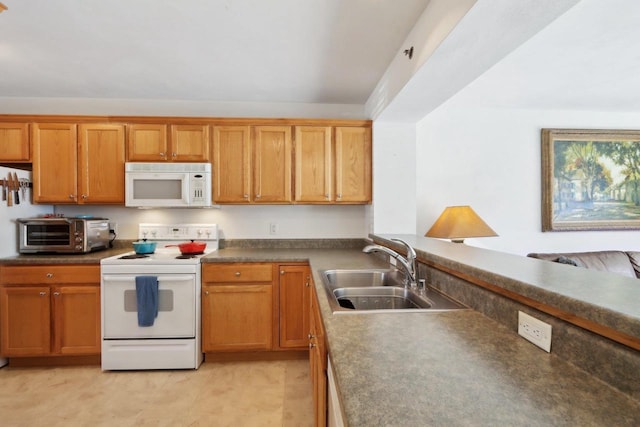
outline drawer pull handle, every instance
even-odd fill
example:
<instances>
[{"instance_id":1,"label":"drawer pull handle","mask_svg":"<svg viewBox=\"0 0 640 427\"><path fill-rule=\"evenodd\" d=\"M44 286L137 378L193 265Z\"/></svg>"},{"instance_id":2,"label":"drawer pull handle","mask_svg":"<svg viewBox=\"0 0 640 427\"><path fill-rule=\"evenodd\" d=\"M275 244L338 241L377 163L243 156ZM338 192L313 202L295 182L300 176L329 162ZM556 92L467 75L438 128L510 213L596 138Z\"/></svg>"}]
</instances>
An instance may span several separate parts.
<instances>
[{"instance_id":1,"label":"drawer pull handle","mask_svg":"<svg viewBox=\"0 0 640 427\"><path fill-rule=\"evenodd\" d=\"M40 291L39 294L41 296L45 296L48 294L44 291Z\"/></svg>"},{"instance_id":2,"label":"drawer pull handle","mask_svg":"<svg viewBox=\"0 0 640 427\"><path fill-rule=\"evenodd\" d=\"M47 273L46 276L48 278L53 278L54 274L53 276L53 273Z\"/></svg>"},{"instance_id":3,"label":"drawer pull handle","mask_svg":"<svg viewBox=\"0 0 640 427\"><path fill-rule=\"evenodd\" d=\"M236 271L235 274L236 277L238 277L242 274L238 271Z\"/></svg>"},{"instance_id":4,"label":"drawer pull handle","mask_svg":"<svg viewBox=\"0 0 640 427\"><path fill-rule=\"evenodd\" d=\"M60 292L57 291L52 294L57 297L58 296L60 295Z\"/></svg>"}]
</instances>

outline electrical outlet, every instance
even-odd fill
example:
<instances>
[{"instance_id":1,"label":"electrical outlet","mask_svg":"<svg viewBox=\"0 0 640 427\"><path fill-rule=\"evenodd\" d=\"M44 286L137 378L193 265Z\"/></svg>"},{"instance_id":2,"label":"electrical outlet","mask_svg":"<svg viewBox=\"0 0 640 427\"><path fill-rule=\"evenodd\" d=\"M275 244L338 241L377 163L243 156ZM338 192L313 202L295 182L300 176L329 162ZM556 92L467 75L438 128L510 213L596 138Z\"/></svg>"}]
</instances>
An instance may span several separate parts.
<instances>
[{"instance_id":1,"label":"electrical outlet","mask_svg":"<svg viewBox=\"0 0 640 427\"><path fill-rule=\"evenodd\" d=\"M278 224L276 223L270 223L269 226L269 232L272 236L273 235L277 234L278 230Z\"/></svg>"},{"instance_id":2,"label":"electrical outlet","mask_svg":"<svg viewBox=\"0 0 640 427\"><path fill-rule=\"evenodd\" d=\"M550 353L552 330L552 326L523 312L519 311L518 314L518 333L523 337L537 346Z\"/></svg>"}]
</instances>

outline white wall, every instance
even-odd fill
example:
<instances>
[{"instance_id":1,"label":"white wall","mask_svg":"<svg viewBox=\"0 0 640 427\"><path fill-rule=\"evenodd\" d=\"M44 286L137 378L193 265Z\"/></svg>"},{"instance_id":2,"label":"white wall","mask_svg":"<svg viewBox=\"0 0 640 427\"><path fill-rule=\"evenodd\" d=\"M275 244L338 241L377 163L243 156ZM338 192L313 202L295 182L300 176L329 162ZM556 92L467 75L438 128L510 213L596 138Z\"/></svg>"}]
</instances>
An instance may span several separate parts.
<instances>
[{"instance_id":1,"label":"white wall","mask_svg":"<svg viewBox=\"0 0 640 427\"><path fill-rule=\"evenodd\" d=\"M18 218L37 216L41 214L53 212L53 207L44 205L31 205L31 195L29 190L28 195L24 200L20 192L20 204L9 207L6 201L0 201L0 257L14 256L18 253L18 247L17 224L15 220ZM13 172L17 173L18 178L24 178L31 179L31 172L10 168L0 167L0 178L6 179L8 172Z\"/></svg>"},{"instance_id":2,"label":"white wall","mask_svg":"<svg viewBox=\"0 0 640 427\"><path fill-rule=\"evenodd\" d=\"M424 233L447 205L469 204L498 233L499 237L465 240L469 244L523 255L530 252L574 251L613 249L638 249L639 231L541 232L541 128L626 129L637 129L640 122L640 113L627 113L476 108L465 108L449 102L425 117L417 126L417 183L424 183L417 188L417 234Z\"/></svg>"},{"instance_id":3,"label":"white wall","mask_svg":"<svg viewBox=\"0 0 640 427\"><path fill-rule=\"evenodd\" d=\"M220 237L227 239L275 239L298 238L363 238L368 234L370 226L366 212L366 206L358 205L332 206L311 205L261 206L257 205L247 206L223 206L219 209L152 209L148 210L131 208L103 206L66 206L58 205L55 212L71 215L86 214L105 217L118 224L118 238L129 239L137 239L137 224L142 223L153 223L157 222L168 223L217 223L221 233ZM278 232L274 235L269 233L270 223L276 223Z\"/></svg>"},{"instance_id":4,"label":"white wall","mask_svg":"<svg viewBox=\"0 0 640 427\"><path fill-rule=\"evenodd\" d=\"M32 98L0 97L0 114L51 114L74 115L113 115L118 116L135 115L195 117L249 117L278 118L329 118L352 119L367 119L363 105L349 104L280 103L236 102L226 102L183 100L141 99L107 99L85 98Z\"/></svg>"},{"instance_id":5,"label":"white wall","mask_svg":"<svg viewBox=\"0 0 640 427\"><path fill-rule=\"evenodd\" d=\"M373 126L373 199L372 213L374 224L374 233L413 234L415 230L416 218L416 163L415 159L416 145L416 126L412 124L387 123L376 121Z\"/></svg>"}]
</instances>

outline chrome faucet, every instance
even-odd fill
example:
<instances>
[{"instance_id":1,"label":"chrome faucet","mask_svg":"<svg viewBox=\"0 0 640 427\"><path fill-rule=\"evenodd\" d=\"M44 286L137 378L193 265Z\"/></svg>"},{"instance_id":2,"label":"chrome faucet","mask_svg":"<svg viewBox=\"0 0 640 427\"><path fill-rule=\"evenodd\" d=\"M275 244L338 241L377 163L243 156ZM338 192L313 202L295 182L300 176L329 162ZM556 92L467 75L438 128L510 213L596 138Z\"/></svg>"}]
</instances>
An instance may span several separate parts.
<instances>
[{"instance_id":1,"label":"chrome faucet","mask_svg":"<svg viewBox=\"0 0 640 427\"><path fill-rule=\"evenodd\" d=\"M406 271L408 277L408 281L407 285L412 288L417 288L416 271L416 254L414 249L406 242L400 239L390 239L403 244L407 250L407 255L406 259L401 255L393 250L381 245L369 245L362 249L363 253L382 252L396 259Z\"/></svg>"}]
</instances>

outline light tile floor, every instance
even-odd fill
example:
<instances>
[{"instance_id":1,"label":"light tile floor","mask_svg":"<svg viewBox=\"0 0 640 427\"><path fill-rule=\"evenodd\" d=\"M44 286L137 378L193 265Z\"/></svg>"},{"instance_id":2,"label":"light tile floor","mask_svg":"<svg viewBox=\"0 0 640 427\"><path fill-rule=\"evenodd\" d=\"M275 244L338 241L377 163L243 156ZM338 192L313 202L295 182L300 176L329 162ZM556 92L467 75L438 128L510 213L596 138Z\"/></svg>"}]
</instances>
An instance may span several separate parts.
<instances>
[{"instance_id":1,"label":"light tile floor","mask_svg":"<svg viewBox=\"0 0 640 427\"><path fill-rule=\"evenodd\" d=\"M283 361L204 363L198 370L154 371L122 371L102 372L99 367L19 368L7 367L0 369L0 427L73 426L279 426L296 427L313 426L312 393L307 360L287 360Z\"/></svg>"}]
</instances>

